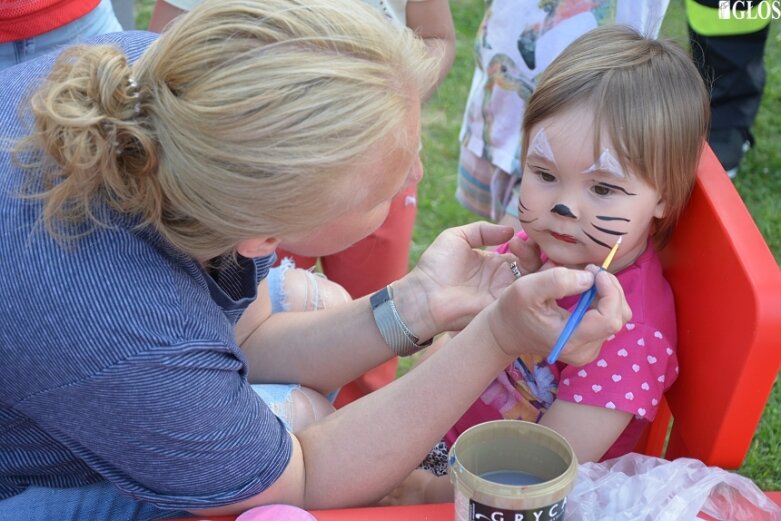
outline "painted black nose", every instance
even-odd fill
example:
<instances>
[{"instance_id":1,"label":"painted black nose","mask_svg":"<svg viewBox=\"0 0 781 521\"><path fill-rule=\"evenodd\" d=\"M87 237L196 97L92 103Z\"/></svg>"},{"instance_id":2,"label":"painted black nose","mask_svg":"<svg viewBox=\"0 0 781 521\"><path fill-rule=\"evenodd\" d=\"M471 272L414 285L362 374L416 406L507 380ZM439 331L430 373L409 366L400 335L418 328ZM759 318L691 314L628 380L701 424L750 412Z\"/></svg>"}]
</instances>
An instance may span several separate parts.
<instances>
[{"instance_id":1,"label":"painted black nose","mask_svg":"<svg viewBox=\"0 0 781 521\"><path fill-rule=\"evenodd\" d=\"M576 215L573 214L569 207L563 204L556 204L551 210L551 212L562 216L577 219Z\"/></svg>"}]
</instances>

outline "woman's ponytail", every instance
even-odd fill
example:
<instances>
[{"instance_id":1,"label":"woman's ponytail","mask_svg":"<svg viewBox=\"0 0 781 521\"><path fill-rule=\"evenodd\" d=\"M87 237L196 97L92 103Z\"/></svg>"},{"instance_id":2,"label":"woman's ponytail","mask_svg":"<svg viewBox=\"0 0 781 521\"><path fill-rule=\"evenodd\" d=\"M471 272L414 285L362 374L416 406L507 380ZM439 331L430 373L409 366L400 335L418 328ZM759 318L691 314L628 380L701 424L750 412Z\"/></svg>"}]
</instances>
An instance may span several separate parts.
<instances>
[{"instance_id":1,"label":"woman's ponytail","mask_svg":"<svg viewBox=\"0 0 781 521\"><path fill-rule=\"evenodd\" d=\"M16 146L16 158L22 165L42 175L31 180L32 191L27 195L42 201L44 225L56 237L67 237L74 226L82 230L81 224L105 225L96 207L105 204L120 212L138 214L145 223L158 222L161 212L161 190L155 175L158 161L156 140L151 130L144 122L144 88L138 85L123 53L112 45L74 47L61 53L44 85L32 95L30 102L33 118L33 131Z\"/></svg>"}]
</instances>

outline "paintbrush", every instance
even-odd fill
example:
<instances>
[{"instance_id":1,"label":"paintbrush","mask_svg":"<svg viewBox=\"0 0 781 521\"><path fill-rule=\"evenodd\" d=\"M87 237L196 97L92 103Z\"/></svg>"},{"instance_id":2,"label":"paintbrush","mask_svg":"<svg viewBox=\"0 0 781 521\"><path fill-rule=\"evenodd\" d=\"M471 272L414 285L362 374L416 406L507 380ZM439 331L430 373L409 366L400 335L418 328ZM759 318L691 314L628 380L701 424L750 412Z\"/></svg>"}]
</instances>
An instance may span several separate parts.
<instances>
[{"instance_id":1,"label":"paintbrush","mask_svg":"<svg viewBox=\"0 0 781 521\"><path fill-rule=\"evenodd\" d=\"M546 361L550 364L554 364L564 347L576 328L582 320L596 293L596 285L594 284L590 289L581 294L573 311L566 323L564 328ZM622 237L619 237L602 264L601 269L607 270L619 247L622 241Z\"/></svg>"}]
</instances>

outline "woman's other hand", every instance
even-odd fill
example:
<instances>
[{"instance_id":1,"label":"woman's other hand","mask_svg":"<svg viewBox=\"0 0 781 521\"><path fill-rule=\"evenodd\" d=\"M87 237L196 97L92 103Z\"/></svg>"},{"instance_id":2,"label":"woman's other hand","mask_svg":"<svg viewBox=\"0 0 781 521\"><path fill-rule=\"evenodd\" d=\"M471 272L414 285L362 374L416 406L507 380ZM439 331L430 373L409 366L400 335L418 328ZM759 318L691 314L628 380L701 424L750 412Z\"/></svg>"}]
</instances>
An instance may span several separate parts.
<instances>
[{"instance_id":1,"label":"woman's other hand","mask_svg":"<svg viewBox=\"0 0 781 521\"><path fill-rule=\"evenodd\" d=\"M485 311L490 330L498 346L508 355L515 356L526 353L547 356L571 314L556 303L557 299L581 293L596 283L597 293L594 303L584 316L560 356L560 360L573 365L583 365L596 357L605 339L618 331L632 316L619 282L612 274L594 267L585 271L556 267L533 274L525 276L503 293L499 299Z\"/></svg>"}]
</instances>

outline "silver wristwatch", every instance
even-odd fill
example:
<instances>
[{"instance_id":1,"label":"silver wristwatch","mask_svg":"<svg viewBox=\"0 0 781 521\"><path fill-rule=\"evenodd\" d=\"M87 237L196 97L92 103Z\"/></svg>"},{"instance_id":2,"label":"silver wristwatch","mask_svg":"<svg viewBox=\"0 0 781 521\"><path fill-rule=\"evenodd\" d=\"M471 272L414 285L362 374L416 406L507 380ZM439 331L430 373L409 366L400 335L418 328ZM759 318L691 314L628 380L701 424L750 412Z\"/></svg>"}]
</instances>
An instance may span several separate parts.
<instances>
[{"instance_id":1,"label":"silver wristwatch","mask_svg":"<svg viewBox=\"0 0 781 521\"><path fill-rule=\"evenodd\" d=\"M395 354L402 357L411 355L426 347L430 346L433 339L420 343L420 339L413 334L401 318L395 306L393 299L392 287L389 285L370 296L370 301L375 321L384 340Z\"/></svg>"}]
</instances>

